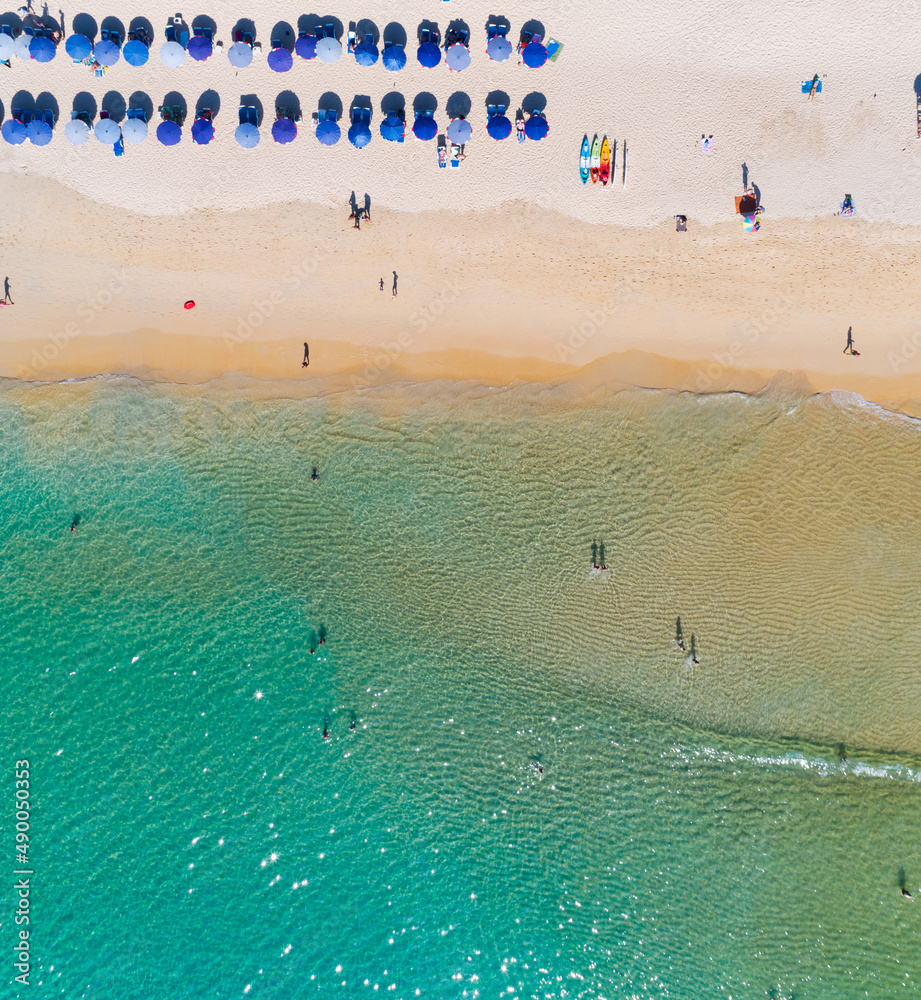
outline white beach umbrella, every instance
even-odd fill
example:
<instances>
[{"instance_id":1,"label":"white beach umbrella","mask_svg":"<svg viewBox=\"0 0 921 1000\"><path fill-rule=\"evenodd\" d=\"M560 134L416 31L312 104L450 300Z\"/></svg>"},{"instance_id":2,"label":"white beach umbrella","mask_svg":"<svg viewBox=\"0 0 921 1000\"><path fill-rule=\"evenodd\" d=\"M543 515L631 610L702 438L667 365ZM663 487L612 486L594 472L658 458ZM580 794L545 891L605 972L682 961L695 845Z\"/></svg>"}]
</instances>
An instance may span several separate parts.
<instances>
[{"instance_id":1,"label":"white beach umbrella","mask_svg":"<svg viewBox=\"0 0 921 1000\"><path fill-rule=\"evenodd\" d=\"M66 124L64 131L65 138L73 145L82 145L88 141L90 132L89 127L85 122L79 119L73 119Z\"/></svg>"},{"instance_id":2,"label":"white beach umbrella","mask_svg":"<svg viewBox=\"0 0 921 1000\"><path fill-rule=\"evenodd\" d=\"M108 118L98 120L95 126L94 130L96 137L101 143L109 145L114 145L120 137L121 131L117 123Z\"/></svg>"},{"instance_id":3,"label":"white beach umbrella","mask_svg":"<svg viewBox=\"0 0 921 1000\"><path fill-rule=\"evenodd\" d=\"M342 47L341 43L338 39L331 37L326 37L318 40L316 47L316 56L325 63L334 63L340 59L342 52Z\"/></svg>"},{"instance_id":4,"label":"white beach umbrella","mask_svg":"<svg viewBox=\"0 0 921 1000\"><path fill-rule=\"evenodd\" d=\"M14 41L14 51L17 57L24 60L32 59L29 51L29 47L31 42L31 36L23 32Z\"/></svg>"},{"instance_id":5,"label":"white beach umbrella","mask_svg":"<svg viewBox=\"0 0 921 1000\"><path fill-rule=\"evenodd\" d=\"M139 119L127 119L123 124L121 130L123 139L128 143L133 144L140 144L146 140L148 133L148 127L147 123Z\"/></svg>"},{"instance_id":6,"label":"white beach umbrella","mask_svg":"<svg viewBox=\"0 0 921 1000\"><path fill-rule=\"evenodd\" d=\"M237 68L244 68L252 63L253 55L253 49L251 45L241 41L233 43L229 48L228 53L228 58L232 65Z\"/></svg>"},{"instance_id":7,"label":"white beach umbrella","mask_svg":"<svg viewBox=\"0 0 921 1000\"><path fill-rule=\"evenodd\" d=\"M16 47L15 40L10 36L5 34L0 34L0 60L5 61L10 59L16 52Z\"/></svg>"},{"instance_id":8,"label":"white beach umbrella","mask_svg":"<svg viewBox=\"0 0 921 1000\"><path fill-rule=\"evenodd\" d=\"M161 60L166 66L175 68L182 65L186 56L186 51L178 42L172 41L167 41L160 47L160 56Z\"/></svg>"}]
</instances>

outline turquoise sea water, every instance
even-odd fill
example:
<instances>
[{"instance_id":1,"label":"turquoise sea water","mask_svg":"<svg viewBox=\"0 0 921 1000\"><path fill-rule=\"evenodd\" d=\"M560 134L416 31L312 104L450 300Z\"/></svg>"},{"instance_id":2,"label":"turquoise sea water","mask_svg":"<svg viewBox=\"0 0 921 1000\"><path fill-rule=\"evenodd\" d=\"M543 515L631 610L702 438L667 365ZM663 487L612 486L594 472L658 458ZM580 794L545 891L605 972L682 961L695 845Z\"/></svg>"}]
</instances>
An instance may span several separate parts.
<instances>
[{"instance_id":1,"label":"turquoise sea water","mask_svg":"<svg viewBox=\"0 0 921 1000\"><path fill-rule=\"evenodd\" d=\"M655 393L587 394L534 386L502 391L445 383L315 399L259 399L239 389L179 390L117 381L0 391L3 741L11 786L14 759L31 759L34 801L34 984L9 996L126 998L327 997L837 997L915 995L921 986L921 910L899 893L898 876L921 895L921 649L917 621L921 505L918 425L844 398L697 397ZM701 660L696 666L673 643L678 615ZM605 540L607 574L590 573L591 541ZM13 942L12 894L0 933Z\"/></svg>"}]
</instances>

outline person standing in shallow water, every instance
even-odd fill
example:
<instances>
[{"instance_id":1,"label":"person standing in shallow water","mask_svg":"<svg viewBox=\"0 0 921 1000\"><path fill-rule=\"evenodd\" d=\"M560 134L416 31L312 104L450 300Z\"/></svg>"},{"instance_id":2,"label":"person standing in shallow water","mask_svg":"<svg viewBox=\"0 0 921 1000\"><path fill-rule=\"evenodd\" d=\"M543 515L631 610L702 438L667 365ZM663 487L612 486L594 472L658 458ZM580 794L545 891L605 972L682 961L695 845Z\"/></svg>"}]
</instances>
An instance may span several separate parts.
<instances>
[{"instance_id":1,"label":"person standing in shallow water","mask_svg":"<svg viewBox=\"0 0 921 1000\"><path fill-rule=\"evenodd\" d=\"M304 358L301 366L305 368L309 366L309 346L307 342L304 342Z\"/></svg>"}]
</instances>

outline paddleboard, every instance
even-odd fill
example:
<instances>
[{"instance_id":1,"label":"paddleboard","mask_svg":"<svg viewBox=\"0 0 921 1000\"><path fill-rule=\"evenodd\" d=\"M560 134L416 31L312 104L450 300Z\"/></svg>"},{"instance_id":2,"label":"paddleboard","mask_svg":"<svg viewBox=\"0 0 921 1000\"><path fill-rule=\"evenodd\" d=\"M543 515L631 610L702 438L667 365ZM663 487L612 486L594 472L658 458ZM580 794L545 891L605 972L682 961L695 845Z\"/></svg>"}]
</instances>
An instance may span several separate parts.
<instances>
[{"instance_id":1,"label":"paddleboard","mask_svg":"<svg viewBox=\"0 0 921 1000\"><path fill-rule=\"evenodd\" d=\"M601 155L601 145L597 133L594 137L591 149L590 172L591 180L593 184L597 183L599 179Z\"/></svg>"},{"instance_id":2,"label":"paddleboard","mask_svg":"<svg viewBox=\"0 0 921 1000\"><path fill-rule=\"evenodd\" d=\"M583 139L580 155L580 175L582 183L586 184L590 175L590 148L587 134Z\"/></svg>"},{"instance_id":3,"label":"paddleboard","mask_svg":"<svg viewBox=\"0 0 921 1000\"><path fill-rule=\"evenodd\" d=\"M604 136L601 147L600 156L600 179L603 186L607 185L609 181L611 173L611 152L607 136Z\"/></svg>"}]
</instances>

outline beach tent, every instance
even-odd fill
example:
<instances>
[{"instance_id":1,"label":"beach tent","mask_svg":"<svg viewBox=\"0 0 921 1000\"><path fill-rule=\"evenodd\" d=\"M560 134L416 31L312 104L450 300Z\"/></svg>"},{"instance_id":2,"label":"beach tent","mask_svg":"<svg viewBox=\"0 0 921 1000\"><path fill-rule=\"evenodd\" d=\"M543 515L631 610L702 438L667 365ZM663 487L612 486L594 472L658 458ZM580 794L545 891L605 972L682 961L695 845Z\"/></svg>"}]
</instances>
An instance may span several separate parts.
<instances>
[{"instance_id":1,"label":"beach tent","mask_svg":"<svg viewBox=\"0 0 921 1000\"><path fill-rule=\"evenodd\" d=\"M497 140L502 140L506 138L511 134L512 128L511 122L507 117L500 115L494 115L488 119L487 127L487 131L490 136Z\"/></svg>"},{"instance_id":2,"label":"beach tent","mask_svg":"<svg viewBox=\"0 0 921 1000\"><path fill-rule=\"evenodd\" d=\"M75 61L81 61L87 58L91 54L93 47L89 39L85 35L77 33L71 35L66 39L65 46L66 53Z\"/></svg>"},{"instance_id":3,"label":"beach tent","mask_svg":"<svg viewBox=\"0 0 921 1000\"><path fill-rule=\"evenodd\" d=\"M37 118L34 118L26 127L26 136L34 145L43 146L50 143L53 133L52 126L45 121Z\"/></svg>"},{"instance_id":4,"label":"beach tent","mask_svg":"<svg viewBox=\"0 0 921 1000\"><path fill-rule=\"evenodd\" d=\"M295 123L287 118L276 119L272 126L272 135L275 142L281 144L287 144L293 141L297 134L297 129Z\"/></svg>"},{"instance_id":5,"label":"beach tent","mask_svg":"<svg viewBox=\"0 0 921 1000\"><path fill-rule=\"evenodd\" d=\"M406 64L406 54L404 48L398 45L387 45L384 49L382 57L382 61L385 68L392 72L400 71Z\"/></svg>"},{"instance_id":6,"label":"beach tent","mask_svg":"<svg viewBox=\"0 0 921 1000\"><path fill-rule=\"evenodd\" d=\"M487 53L492 61L503 62L509 59L512 53L512 46L508 39L499 35L490 39L487 46Z\"/></svg>"},{"instance_id":7,"label":"beach tent","mask_svg":"<svg viewBox=\"0 0 921 1000\"><path fill-rule=\"evenodd\" d=\"M130 40L124 47L122 54L125 60L129 65L137 67L145 65L148 61L149 57L149 49L145 44L137 40Z\"/></svg>"},{"instance_id":8,"label":"beach tent","mask_svg":"<svg viewBox=\"0 0 921 1000\"><path fill-rule=\"evenodd\" d=\"M181 127L175 122L170 120L160 121L157 130L157 138L160 143L166 146L172 146L178 144L181 139Z\"/></svg>"},{"instance_id":9,"label":"beach tent","mask_svg":"<svg viewBox=\"0 0 921 1000\"><path fill-rule=\"evenodd\" d=\"M405 130L405 123L396 115L389 113L385 119L380 123L380 131L381 135L385 140L392 141L403 141Z\"/></svg>"},{"instance_id":10,"label":"beach tent","mask_svg":"<svg viewBox=\"0 0 921 1000\"><path fill-rule=\"evenodd\" d=\"M349 129L348 134L348 138L352 145L359 149L368 145L371 141L372 137L370 129L367 125L360 123L355 123Z\"/></svg>"},{"instance_id":11,"label":"beach tent","mask_svg":"<svg viewBox=\"0 0 921 1000\"><path fill-rule=\"evenodd\" d=\"M448 48L445 59L448 68L453 71L459 72L465 69L470 65L471 57L469 50L466 46L460 43L456 43Z\"/></svg>"},{"instance_id":12,"label":"beach tent","mask_svg":"<svg viewBox=\"0 0 921 1000\"><path fill-rule=\"evenodd\" d=\"M525 133L530 140L539 140L546 136L549 130L549 126L545 118L541 115L532 115L525 123Z\"/></svg>"},{"instance_id":13,"label":"beach tent","mask_svg":"<svg viewBox=\"0 0 921 1000\"><path fill-rule=\"evenodd\" d=\"M95 44L93 51L93 57L101 66L108 67L114 66L119 61L120 53L118 46L110 40L106 39L102 39Z\"/></svg>"},{"instance_id":14,"label":"beach tent","mask_svg":"<svg viewBox=\"0 0 921 1000\"><path fill-rule=\"evenodd\" d=\"M98 121L94 128L94 132L97 139L102 143L108 145L113 145L117 142L121 135L121 131L119 125L110 118L103 118Z\"/></svg>"},{"instance_id":15,"label":"beach tent","mask_svg":"<svg viewBox=\"0 0 921 1000\"><path fill-rule=\"evenodd\" d=\"M178 42L170 40L163 43L159 52L161 60L168 67L176 68L180 66L184 63L186 55L186 50Z\"/></svg>"},{"instance_id":16,"label":"beach tent","mask_svg":"<svg viewBox=\"0 0 921 1000\"><path fill-rule=\"evenodd\" d=\"M341 58L342 50L342 46L340 41L333 37L325 37L318 40L316 46L316 55L323 63L334 63Z\"/></svg>"},{"instance_id":17,"label":"beach tent","mask_svg":"<svg viewBox=\"0 0 921 1000\"><path fill-rule=\"evenodd\" d=\"M274 71L280 73L287 72L293 67L293 58L290 52L286 49L282 47L276 47L271 50L268 57L268 66Z\"/></svg>"},{"instance_id":18,"label":"beach tent","mask_svg":"<svg viewBox=\"0 0 921 1000\"><path fill-rule=\"evenodd\" d=\"M67 123L64 130L64 134L67 141L74 145L82 145L88 141L90 132L89 126L83 121L79 119L73 119Z\"/></svg>"},{"instance_id":19,"label":"beach tent","mask_svg":"<svg viewBox=\"0 0 921 1000\"><path fill-rule=\"evenodd\" d=\"M130 144L139 144L145 141L148 135L148 126L146 122L138 118L128 118L122 125L121 130L124 141Z\"/></svg>"},{"instance_id":20,"label":"beach tent","mask_svg":"<svg viewBox=\"0 0 921 1000\"><path fill-rule=\"evenodd\" d=\"M244 42L235 42L230 47L228 51L228 58L232 65L237 68L245 68L251 64L253 57L253 51L252 46Z\"/></svg>"},{"instance_id":21,"label":"beach tent","mask_svg":"<svg viewBox=\"0 0 921 1000\"><path fill-rule=\"evenodd\" d=\"M429 116L423 116L415 120L412 129L413 133L418 140L427 141L434 139L438 132L438 127L433 117Z\"/></svg>"},{"instance_id":22,"label":"beach tent","mask_svg":"<svg viewBox=\"0 0 921 1000\"><path fill-rule=\"evenodd\" d=\"M249 123L243 123L238 126L235 131L235 140L243 149L251 149L258 145L261 137L257 127Z\"/></svg>"},{"instance_id":23,"label":"beach tent","mask_svg":"<svg viewBox=\"0 0 921 1000\"><path fill-rule=\"evenodd\" d=\"M472 130L470 123L463 119L454 119L448 126L446 134L449 141L456 144L464 144L471 138Z\"/></svg>"},{"instance_id":24,"label":"beach tent","mask_svg":"<svg viewBox=\"0 0 921 1000\"><path fill-rule=\"evenodd\" d=\"M46 63L52 61L56 53L56 48L51 39L44 36L34 36L29 45L29 52L32 59L41 63Z\"/></svg>"},{"instance_id":25,"label":"beach tent","mask_svg":"<svg viewBox=\"0 0 921 1000\"><path fill-rule=\"evenodd\" d=\"M439 47L432 42L424 42L419 47L417 53L418 62L424 67L429 68L433 68L439 65L441 60L441 51Z\"/></svg>"},{"instance_id":26,"label":"beach tent","mask_svg":"<svg viewBox=\"0 0 921 1000\"><path fill-rule=\"evenodd\" d=\"M213 123L203 118L198 118L193 123L191 130L192 139L195 143L203 145L210 143L214 136L214 128Z\"/></svg>"},{"instance_id":27,"label":"beach tent","mask_svg":"<svg viewBox=\"0 0 921 1000\"><path fill-rule=\"evenodd\" d=\"M212 55L213 51L213 45L211 40L203 35L194 35L189 41L187 47L188 54L197 61L204 61Z\"/></svg>"},{"instance_id":28,"label":"beach tent","mask_svg":"<svg viewBox=\"0 0 921 1000\"><path fill-rule=\"evenodd\" d=\"M341 136L341 130L339 126L335 121L319 121L316 132L318 140L323 144L329 146L336 144L339 140Z\"/></svg>"}]
</instances>

